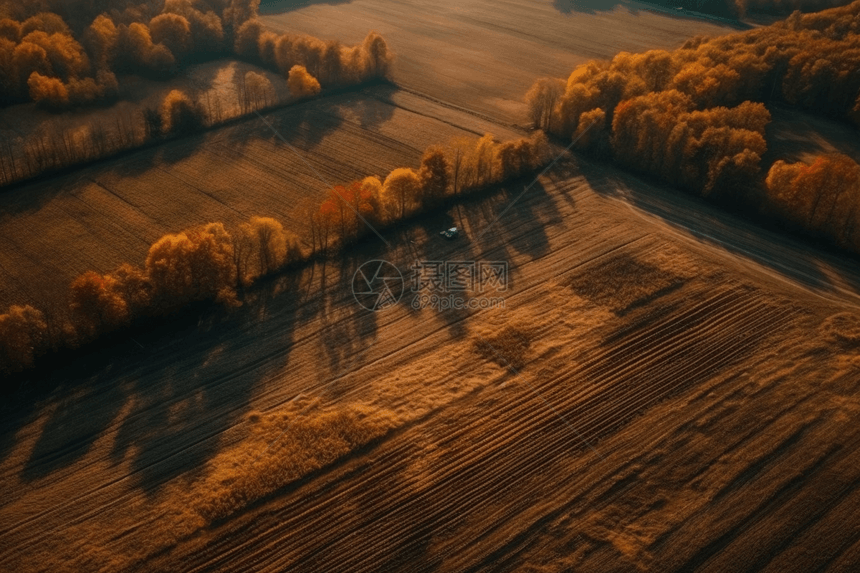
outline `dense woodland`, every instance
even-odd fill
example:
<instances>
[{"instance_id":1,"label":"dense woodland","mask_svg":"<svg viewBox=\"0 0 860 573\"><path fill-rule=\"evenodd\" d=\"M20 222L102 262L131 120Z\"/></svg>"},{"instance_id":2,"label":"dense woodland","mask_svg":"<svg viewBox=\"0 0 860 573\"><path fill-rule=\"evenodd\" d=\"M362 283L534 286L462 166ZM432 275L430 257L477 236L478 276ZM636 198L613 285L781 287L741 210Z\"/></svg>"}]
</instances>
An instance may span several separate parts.
<instances>
[{"instance_id":1,"label":"dense woodland","mask_svg":"<svg viewBox=\"0 0 860 573\"><path fill-rule=\"evenodd\" d=\"M241 304L242 293L258 279L313 257L326 257L370 232L368 224L379 230L443 202L534 171L550 160L548 141L540 130L531 137L499 143L489 134L477 139L460 139L443 146L431 146L424 152L419 169L396 168L383 179L373 176L332 188L317 209L307 213L309 242L301 242L298 235L270 217L255 217L231 230L220 223L212 223L164 236L152 245L141 268L127 263L107 275L89 271L75 279L69 287L68 307L59 312L44 312L29 306L14 306L0 316L0 373L7 374L31 367L40 355L63 348L74 348L143 320L167 316L198 302L215 301L229 306Z\"/></svg>"},{"instance_id":2,"label":"dense woodland","mask_svg":"<svg viewBox=\"0 0 860 573\"><path fill-rule=\"evenodd\" d=\"M391 58L384 40L374 33L361 45L346 48L336 41L325 42L308 36L277 35L264 29L256 19L259 0L159 0L140 3L116 1L78 0L42 0L26 3L3 0L0 4L0 84L5 87L0 94L0 105L33 100L56 110L115 98L119 87L117 77L124 73L148 73L156 78L174 75L189 63L234 53L287 74L293 66L302 65L325 87L356 84L369 78L384 76Z\"/></svg>"},{"instance_id":3,"label":"dense woodland","mask_svg":"<svg viewBox=\"0 0 860 573\"><path fill-rule=\"evenodd\" d=\"M856 232L860 215L860 192L856 175L860 167L849 158L839 155L819 158L813 165L776 163L769 170L760 164L767 147L766 128L771 118L765 104L777 102L860 126L860 0L850 5L813 14L794 13L786 20L767 27L716 38L696 37L674 51L653 50L642 54L620 53L610 61L592 61L578 67L567 80L547 78L537 81L526 96L536 125L559 137L574 141L579 149L611 157L620 165L739 209L754 209L787 224L825 238L845 248L860 252L860 233Z\"/></svg>"}]
</instances>

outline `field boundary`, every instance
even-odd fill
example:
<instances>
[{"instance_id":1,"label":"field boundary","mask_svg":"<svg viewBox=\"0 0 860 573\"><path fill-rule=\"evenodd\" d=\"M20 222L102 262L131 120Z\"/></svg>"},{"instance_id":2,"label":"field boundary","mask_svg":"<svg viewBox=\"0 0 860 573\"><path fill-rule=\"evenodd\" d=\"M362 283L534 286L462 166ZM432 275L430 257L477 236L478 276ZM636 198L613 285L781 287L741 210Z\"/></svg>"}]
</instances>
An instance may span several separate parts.
<instances>
[{"instance_id":1,"label":"field boundary","mask_svg":"<svg viewBox=\"0 0 860 573\"><path fill-rule=\"evenodd\" d=\"M144 150L156 148L164 144L235 126L255 118L257 113L268 113L348 93L359 93L369 87L384 85L390 85L402 89L393 82L386 79L377 79L361 84L328 90L316 96L290 100L270 106L257 109L246 114L242 114L211 125L190 133L172 135L143 142L138 145L121 149L107 155L79 162L71 165L49 170L29 178L20 179L6 185L0 185L0 193L16 190L29 185L33 185L46 182L56 178L70 175L87 168L95 166L105 162L118 160Z\"/></svg>"}]
</instances>

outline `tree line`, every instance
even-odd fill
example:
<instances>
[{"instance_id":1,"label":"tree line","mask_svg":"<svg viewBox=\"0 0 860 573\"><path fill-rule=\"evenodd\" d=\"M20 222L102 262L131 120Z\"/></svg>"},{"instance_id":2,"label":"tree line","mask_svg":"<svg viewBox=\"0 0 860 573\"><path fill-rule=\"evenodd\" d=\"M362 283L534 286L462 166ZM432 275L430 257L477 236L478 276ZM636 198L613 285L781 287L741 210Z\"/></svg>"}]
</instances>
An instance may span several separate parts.
<instances>
[{"instance_id":1,"label":"tree line","mask_svg":"<svg viewBox=\"0 0 860 573\"><path fill-rule=\"evenodd\" d=\"M5 86L0 95L0 106L31 100L51 109L62 109L115 99L120 91L117 74L145 72L156 78L173 76L189 63L216 58L231 53L257 61L286 75L295 66L302 66L325 87L352 85L388 74L392 56L382 36L372 32L361 45L349 47L304 36L278 35L265 30L257 18L259 0L153 0L141 3L100 0L40 0L25 2L2 0L0 4L0 85Z\"/></svg>"},{"instance_id":2,"label":"tree line","mask_svg":"<svg viewBox=\"0 0 860 573\"><path fill-rule=\"evenodd\" d=\"M767 209L790 227L826 239L840 247L860 253L860 172L860 165L844 154L828 154L817 158L810 164L803 162L791 163L776 161L769 169L765 182L767 197Z\"/></svg>"},{"instance_id":3,"label":"tree line","mask_svg":"<svg viewBox=\"0 0 860 573\"><path fill-rule=\"evenodd\" d=\"M237 100L231 108L239 112L234 113L225 108L230 102L225 101L220 93L199 95L193 91L174 89L167 94L159 105L146 107L138 111L120 110L84 125L73 125L62 120L50 122L26 137L4 139L0 144L0 186L34 177L47 172L106 157L170 136L190 134L222 123L237 116L278 105L281 101L270 80L263 74L252 71L243 72L239 70L235 78ZM295 65L288 73L287 85L293 99L297 100L319 94L321 85L303 66Z\"/></svg>"},{"instance_id":4,"label":"tree line","mask_svg":"<svg viewBox=\"0 0 860 573\"><path fill-rule=\"evenodd\" d=\"M641 54L619 53L610 61L590 61L576 68L567 79L540 78L525 95L535 125L558 137L575 141L578 149L608 157L627 168L736 207L757 209L810 232L842 237L838 242L860 251L853 239L853 232L824 232L819 215L788 213L806 203L785 197L832 192L806 178L793 192L783 190L785 177L768 178L774 186L766 185L760 160L767 149L765 129L771 119L764 102L781 102L811 112L860 125L860 0L849 5L811 14L794 13L785 20L766 27L716 38L695 37L675 51L653 50ZM850 195L848 181L833 180L841 199L836 209L843 209ZM822 158L819 165L844 165L847 159ZM854 216L836 216L832 221L845 223ZM782 165L771 168L782 174L787 167Z\"/></svg>"},{"instance_id":5,"label":"tree line","mask_svg":"<svg viewBox=\"0 0 860 573\"><path fill-rule=\"evenodd\" d=\"M398 168L383 178L372 176L332 188L319 206L307 213L309 244L272 217L254 217L230 230L221 223L210 223L163 236L150 246L142 268L127 263L110 273L87 272L74 279L69 286L67 313L47 313L28 305L16 305L0 316L0 373L9 374L31 368L40 356L62 348L73 349L142 320L168 316L198 302L218 302L228 306L241 305L242 293L259 279L316 256L327 257L370 232L368 224L379 230L452 199L531 172L550 162L549 144L542 131L527 138L499 143L489 133L478 139L458 139L445 146L431 146L425 150L418 169Z\"/></svg>"}]
</instances>

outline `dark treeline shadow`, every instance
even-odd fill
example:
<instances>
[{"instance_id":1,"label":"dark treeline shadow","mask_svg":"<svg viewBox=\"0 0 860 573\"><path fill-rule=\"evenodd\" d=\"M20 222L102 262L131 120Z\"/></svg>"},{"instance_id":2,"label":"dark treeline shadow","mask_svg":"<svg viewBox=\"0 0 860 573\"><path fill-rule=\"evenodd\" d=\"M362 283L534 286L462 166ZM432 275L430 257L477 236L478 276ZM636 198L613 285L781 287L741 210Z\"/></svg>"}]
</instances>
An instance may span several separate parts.
<instances>
[{"instance_id":1,"label":"dark treeline shadow","mask_svg":"<svg viewBox=\"0 0 860 573\"><path fill-rule=\"evenodd\" d=\"M319 4L330 5L350 4L353 0L261 0L259 11L260 15L269 15L283 13L301 9L310 6Z\"/></svg>"},{"instance_id":2,"label":"dark treeline shadow","mask_svg":"<svg viewBox=\"0 0 860 573\"><path fill-rule=\"evenodd\" d=\"M595 14L596 12L611 11L620 5L625 5L631 12L635 13L636 9L627 2L622 1L604 0L553 0L553 6L560 12L564 14L570 14L576 12L580 13Z\"/></svg>"}]
</instances>

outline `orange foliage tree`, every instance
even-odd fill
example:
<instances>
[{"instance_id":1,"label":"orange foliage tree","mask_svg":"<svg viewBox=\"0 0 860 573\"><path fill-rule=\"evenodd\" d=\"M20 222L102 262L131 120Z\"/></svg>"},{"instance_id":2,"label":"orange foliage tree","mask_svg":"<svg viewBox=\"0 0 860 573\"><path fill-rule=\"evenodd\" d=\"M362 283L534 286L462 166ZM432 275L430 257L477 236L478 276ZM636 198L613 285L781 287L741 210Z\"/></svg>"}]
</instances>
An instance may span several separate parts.
<instances>
[{"instance_id":1,"label":"orange foliage tree","mask_svg":"<svg viewBox=\"0 0 860 573\"><path fill-rule=\"evenodd\" d=\"M287 82L290 93L297 98L303 98L316 95L320 92L321 88L319 81L315 78L306 70L304 66L296 65L290 68Z\"/></svg>"},{"instance_id":2,"label":"orange foliage tree","mask_svg":"<svg viewBox=\"0 0 860 573\"><path fill-rule=\"evenodd\" d=\"M69 297L73 323L78 334L85 340L93 338L97 335L114 329L127 322L129 318L127 305L118 291L116 279L109 275L103 276L91 271L78 276L71 284Z\"/></svg>"},{"instance_id":3,"label":"orange foliage tree","mask_svg":"<svg viewBox=\"0 0 860 573\"><path fill-rule=\"evenodd\" d=\"M421 182L420 200L424 205L431 206L437 204L442 200L448 191L451 169L444 149L440 146L430 146L425 151L422 157L418 175Z\"/></svg>"},{"instance_id":4,"label":"orange foliage tree","mask_svg":"<svg viewBox=\"0 0 860 573\"><path fill-rule=\"evenodd\" d=\"M43 313L28 305L26 306L13 306L5 313L0 315L0 373L8 374L14 372L20 371L33 365L35 357L45 349L48 343L48 327Z\"/></svg>"},{"instance_id":5,"label":"orange foliage tree","mask_svg":"<svg viewBox=\"0 0 860 573\"><path fill-rule=\"evenodd\" d=\"M200 130L205 124L205 111L200 103L191 99L183 92L179 90L172 90L163 100L160 111L162 122L162 133L190 133Z\"/></svg>"},{"instance_id":6,"label":"orange foliage tree","mask_svg":"<svg viewBox=\"0 0 860 573\"><path fill-rule=\"evenodd\" d=\"M857 232L858 222L860 218L860 166L850 158L841 154L819 156L812 164L775 162L769 170L766 180L767 195L772 209L784 219L792 222L797 228L830 239L842 247L860 250L860 236Z\"/></svg>"},{"instance_id":7,"label":"orange foliage tree","mask_svg":"<svg viewBox=\"0 0 860 573\"><path fill-rule=\"evenodd\" d=\"M670 183L704 195L715 195L726 199L737 198L745 185L756 181L761 156L766 150L764 130L771 117L762 104L745 103L735 108L720 107L702 111L694 110L692 100L686 95L674 90L648 94L624 101L617 107L612 127L612 142L615 158L623 164L638 171L661 177Z\"/></svg>"},{"instance_id":8,"label":"orange foliage tree","mask_svg":"<svg viewBox=\"0 0 860 573\"><path fill-rule=\"evenodd\" d=\"M153 287L153 296L159 310L173 309L194 301L207 300L228 300L235 295L236 276L233 254L233 240L221 223L211 223L175 234L166 235L153 244L147 255L145 269Z\"/></svg>"}]
</instances>

